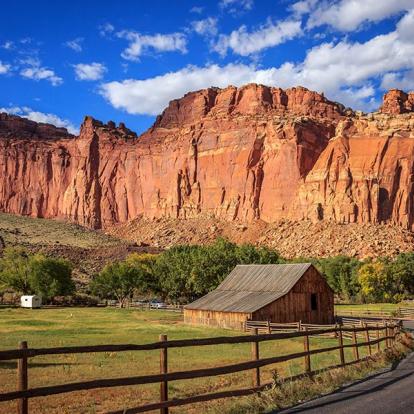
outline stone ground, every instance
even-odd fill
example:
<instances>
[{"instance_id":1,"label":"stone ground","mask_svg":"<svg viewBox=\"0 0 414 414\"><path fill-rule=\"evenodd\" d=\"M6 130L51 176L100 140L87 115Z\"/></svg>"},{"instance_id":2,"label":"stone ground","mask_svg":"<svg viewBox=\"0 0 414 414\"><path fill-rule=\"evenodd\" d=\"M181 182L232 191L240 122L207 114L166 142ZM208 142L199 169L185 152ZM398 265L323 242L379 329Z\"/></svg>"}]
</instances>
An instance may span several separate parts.
<instances>
[{"instance_id":1,"label":"stone ground","mask_svg":"<svg viewBox=\"0 0 414 414\"><path fill-rule=\"evenodd\" d=\"M153 221L142 219L138 219L127 224L115 226L107 231L118 237L135 242L139 245L166 248L179 244L201 244L213 242L217 237L225 237L237 243L242 243L246 242L269 247L277 250L284 256L288 258L297 257L324 257L342 254L361 258L388 255L395 255L401 252L414 250L414 234L407 230L389 225L359 224L339 224L326 221L314 223L306 220L296 222L284 221L269 224L262 221L257 221L247 224L239 222L225 222L213 219L189 219L185 220L161 219Z\"/></svg>"}]
</instances>

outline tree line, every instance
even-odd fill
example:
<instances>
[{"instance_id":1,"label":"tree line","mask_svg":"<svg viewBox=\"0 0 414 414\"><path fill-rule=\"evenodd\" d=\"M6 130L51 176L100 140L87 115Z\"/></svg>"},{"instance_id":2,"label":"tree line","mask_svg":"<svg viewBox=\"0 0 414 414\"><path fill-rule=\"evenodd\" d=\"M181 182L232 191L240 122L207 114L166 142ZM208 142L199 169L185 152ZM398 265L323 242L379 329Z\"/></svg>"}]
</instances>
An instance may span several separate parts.
<instances>
[{"instance_id":1,"label":"tree line","mask_svg":"<svg viewBox=\"0 0 414 414\"><path fill-rule=\"evenodd\" d=\"M293 260L287 260L274 250L249 244L238 245L225 239L219 239L211 245L184 245L173 247L157 255L132 253L126 259L108 263L100 272L93 276L86 289L87 293L101 299L114 299L123 307L131 298L148 297L157 297L173 303L187 303L203 295L216 288L237 264L273 264L295 262L312 262L326 279L338 298L346 302L362 303L369 302L397 302L414 297L414 253L402 253L393 258L386 257L374 259L360 260L346 256L338 256L326 258L297 258ZM0 289L10 289L19 294L40 294L46 301L56 297L75 294L75 285L72 278L72 264L66 260L46 257L40 254L31 255L22 249L5 249L3 256L0 260Z\"/></svg>"},{"instance_id":2,"label":"tree line","mask_svg":"<svg viewBox=\"0 0 414 414\"><path fill-rule=\"evenodd\" d=\"M73 294L75 290L75 285L72 276L73 265L70 262L61 258L53 258L47 257L41 254L30 254L22 248L6 248L0 261L0 291L10 290L18 294L27 295L35 294L41 296L45 302L46 302L57 296L65 296Z\"/></svg>"}]
</instances>

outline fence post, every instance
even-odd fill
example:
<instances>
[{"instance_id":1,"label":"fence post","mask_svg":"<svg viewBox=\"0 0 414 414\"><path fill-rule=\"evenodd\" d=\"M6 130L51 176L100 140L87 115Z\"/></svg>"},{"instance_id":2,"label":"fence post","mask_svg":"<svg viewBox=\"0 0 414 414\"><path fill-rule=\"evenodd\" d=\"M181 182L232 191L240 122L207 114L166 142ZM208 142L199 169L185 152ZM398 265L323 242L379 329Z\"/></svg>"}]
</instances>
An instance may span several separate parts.
<instances>
[{"instance_id":1,"label":"fence post","mask_svg":"<svg viewBox=\"0 0 414 414\"><path fill-rule=\"evenodd\" d=\"M352 332L352 339L354 347L353 346L354 355L354 359L357 361L359 361L359 350L357 340L357 335L356 330L355 332L356 327L354 324L352 327L353 331Z\"/></svg>"},{"instance_id":2,"label":"fence post","mask_svg":"<svg viewBox=\"0 0 414 414\"><path fill-rule=\"evenodd\" d=\"M167 347L163 347L160 351L160 374L168 374L168 354ZM168 401L168 382L165 380L160 383L160 402ZM161 342L167 342L167 335L161 334L159 338ZM160 409L160 414L168 414L168 407Z\"/></svg>"},{"instance_id":3,"label":"fence post","mask_svg":"<svg viewBox=\"0 0 414 414\"><path fill-rule=\"evenodd\" d=\"M386 348L389 348L390 344L389 343L389 339L388 337L389 335L388 322L385 322L385 336Z\"/></svg>"},{"instance_id":4,"label":"fence post","mask_svg":"<svg viewBox=\"0 0 414 414\"><path fill-rule=\"evenodd\" d=\"M368 347L370 357L372 355L372 351L370 341L370 337L367 323L366 322L364 323L365 331L366 340L368 343Z\"/></svg>"},{"instance_id":5,"label":"fence post","mask_svg":"<svg viewBox=\"0 0 414 414\"><path fill-rule=\"evenodd\" d=\"M255 339L253 343L252 341L252 349L251 347L252 355L252 360L256 360L255 361L259 360L259 342ZM255 387L259 387L260 385L260 368L258 367L254 369L253 378L253 386ZM258 328L253 328L253 333L254 335L258 335Z\"/></svg>"},{"instance_id":6,"label":"fence post","mask_svg":"<svg viewBox=\"0 0 414 414\"><path fill-rule=\"evenodd\" d=\"M345 358L344 353L343 342L342 327L339 325L337 329L338 329L338 340L340 348L339 350L340 354L341 367L345 365Z\"/></svg>"},{"instance_id":7,"label":"fence post","mask_svg":"<svg viewBox=\"0 0 414 414\"><path fill-rule=\"evenodd\" d=\"M302 329L302 323L300 319L298 322L298 331L301 331Z\"/></svg>"},{"instance_id":8,"label":"fence post","mask_svg":"<svg viewBox=\"0 0 414 414\"><path fill-rule=\"evenodd\" d=\"M376 327L376 338L378 342L377 343L377 351L379 352L381 351L380 342L379 326L377 322Z\"/></svg>"},{"instance_id":9,"label":"fence post","mask_svg":"<svg viewBox=\"0 0 414 414\"><path fill-rule=\"evenodd\" d=\"M271 323L269 319L267 322L267 326L268 334L271 334Z\"/></svg>"},{"instance_id":10,"label":"fence post","mask_svg":"<svg viewBox=\"0 0 414 414\"><path fill-rule=\"evenodd\" d=\"M309 338L308 330L306 326L304 328L303 326L303 331L305 331L304 340L304 352L306 352L307 353L304 358L305 364L305 370L308 375L311 375L311 361L309 353L310 349Z\"/></svg>"},{"instance_id":11,"label":"fence post","mask_svg":"<svg viewBox=\"0 0 414 414\"><path fill-rule=\"evenodd\" d=\"M22 358L18 359L17 370L18 391L26 391L28 388L28 366L27 357L23 356ZM22 398L18 400L18 414L28 414L28 398ZM19 349L23 350L27 350L27 341L23 341L19 343Z\"/></svg>"}]
</instances>

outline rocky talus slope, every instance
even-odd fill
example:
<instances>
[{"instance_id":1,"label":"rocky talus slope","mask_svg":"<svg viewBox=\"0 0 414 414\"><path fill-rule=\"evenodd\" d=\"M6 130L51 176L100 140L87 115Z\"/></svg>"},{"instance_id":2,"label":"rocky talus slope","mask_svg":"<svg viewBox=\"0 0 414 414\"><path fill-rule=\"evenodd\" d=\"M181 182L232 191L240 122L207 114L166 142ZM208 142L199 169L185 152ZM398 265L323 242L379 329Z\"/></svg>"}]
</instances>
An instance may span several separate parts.
<instances>
[{"instance_id":1,"label":"rocky talus slope","mask_svg":"<svg viewBox=\"0 0 414 414\"><path fill-rule=\"evenodd\" d=\"M185 228L187 222L223 223L224 227L266 228L270 233L258 234L254 239L270 245L279 238L277 229L285 223L296 223L306 243L311 243L301 232L315 233L331 226L340 237L343 224L354 224L348 229L359 228L362 235L372 228L372 239L385 244L384 250L406 249L411 242L405 230L413 231L414 94L391 89L385 96L379 112L368 114L355 112L327 99L322 95L300 87L285 90L252 84L243 87L213 88L190 93L170 103L151 128L139 137L122 124L102 123L86 116L79 137L72 136L63 129L36 123L15 116L0 114L0 211L29 216L63 219L93 228L117 229L113 232L124 233L138 223L179 222ZM401 236L395 247L386 236L381 242L379 234L387 234L395 227Z\"/></svg>"},{"instance_id":2,"label":"rocky talus slope","mask_svg":"<svg viewBox=\"0 0 414 414\"><path fill-rule=\"evenodd\" d=\"M177 219L158 219L152 220L140 218L124 224L112 227L109 232L113 235L137 244L137 248L167 248L180 244L206 244L211 243L219 237L224 237L237 243L250 243L261 246L266 246L279 251L285 258L306 257L327 257L337 255L344 255L362 258L395 255L401 252L412 251L414 246L414 233L409 230L389 224L361 224L355 223L341 224L324 220L315 223L308 220L289 221L285 220L269 223L258 220L248 223L199 218L183 220Z\"/></svg>"}]
</instances>

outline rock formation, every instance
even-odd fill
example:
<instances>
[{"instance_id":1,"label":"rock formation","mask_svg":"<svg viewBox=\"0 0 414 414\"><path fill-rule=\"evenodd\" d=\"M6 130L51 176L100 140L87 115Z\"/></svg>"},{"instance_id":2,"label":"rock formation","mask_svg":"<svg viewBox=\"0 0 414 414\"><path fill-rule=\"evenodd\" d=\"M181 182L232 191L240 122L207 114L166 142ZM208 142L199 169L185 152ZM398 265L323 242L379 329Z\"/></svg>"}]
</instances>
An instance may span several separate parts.
<instances>
[{"instance_id":1,"label":"rock formation","mask_svg":"<svg viewBox=\"0 0 414 414\"><path fill-rule=\"evenodd\" d=\"M187 94L183 98L172 101L150 129L138 137L124 125L104 124L89 117L85 119L77 138L60 129L4 114L0 114L0 210L23 215L64 219L94 228L105 228L137 218L209 218L245 221L260 219L267 222L289 219L331 220L340 223L391 223L410 229L414 227L413 185L414 137L414 94L393 90L386 94L380 112L367 115L355 112L316 93L300 87L285 90L252 84L243 87L213 88Z\"/></svg>"}]
</instances>

